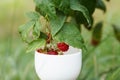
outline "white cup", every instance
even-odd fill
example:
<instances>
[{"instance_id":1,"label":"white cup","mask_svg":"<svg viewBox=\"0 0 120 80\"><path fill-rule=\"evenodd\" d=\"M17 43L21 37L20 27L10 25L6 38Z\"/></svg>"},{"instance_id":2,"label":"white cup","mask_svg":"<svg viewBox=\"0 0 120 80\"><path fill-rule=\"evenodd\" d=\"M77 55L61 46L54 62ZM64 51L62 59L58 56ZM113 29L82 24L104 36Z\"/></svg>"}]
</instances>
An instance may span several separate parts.
<instances>
[{"instance_id":1,"label":"white cup","mask_svg":"<svg viewBox=\"0 0 120 80\"><path fill-rule=\"evenodd\" d=\"M70 46L68 51L63 54L65 55L51 55L40 53L39 54L36 50L35 53L35 69L37 74L40 79L41 80L76 80L80 73L81 68L82 64L82 50L80 49L74 48Z\"/></svg>"}]
</instances>

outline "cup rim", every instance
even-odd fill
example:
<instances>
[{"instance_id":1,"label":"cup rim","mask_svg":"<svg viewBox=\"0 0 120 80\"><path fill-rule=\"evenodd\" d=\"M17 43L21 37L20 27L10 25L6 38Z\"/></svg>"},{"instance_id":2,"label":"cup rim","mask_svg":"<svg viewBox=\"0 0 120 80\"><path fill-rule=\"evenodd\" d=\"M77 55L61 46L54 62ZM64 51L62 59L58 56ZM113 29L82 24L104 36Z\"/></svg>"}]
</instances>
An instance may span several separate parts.
<instances>
[{"instance_id":1,"label":"cup rim","mask_svg":"<svg viewBox=\"0 0 120 80\"><path fill-rule=\"evenodd\" d=\"M36 49L35 54L46 56L53 56L57 57L62 56L69 56L78 55L82 55L82 49L77 49L80 51L70 54L58 55L51 55L43 53L36 52L38 51Z\"/></svg>"}]
</instances>

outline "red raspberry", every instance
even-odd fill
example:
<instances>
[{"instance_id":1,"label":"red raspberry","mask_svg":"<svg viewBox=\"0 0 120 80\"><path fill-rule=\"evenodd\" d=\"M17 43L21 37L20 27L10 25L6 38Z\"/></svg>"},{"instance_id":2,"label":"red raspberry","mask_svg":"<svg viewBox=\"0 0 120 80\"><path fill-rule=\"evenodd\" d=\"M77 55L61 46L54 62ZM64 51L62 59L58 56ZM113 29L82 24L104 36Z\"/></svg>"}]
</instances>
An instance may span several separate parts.
<instances>
[{"instance_id":1,"label":"red raspberry","mask_svg":"<svg viewBox=\"0 0 120 80\"><path fill-rule=\"evenodd\" d=\"M58 43L57 46L60 50L64 52L68 50L69 49L69 45L65 44L67 43L62 42L60 43Z\"/></svg>"},{"instance_id":2,"label":"red raspberry","mask_svg":"<svg viewBox=\"0 0 120 80\"><path fill-rule=\"evenodd\" d=\"M42 53L44 51L41 49L37 49L37 52Z\"/></svg>"},{"instance_id":3,"label":"red raspberry","mask_svg":"<svg viewBox=\"0 0 120 80\"><path fill-rule=\"evenodd\" d=\"M47 52L47 54L52 55L58 55L58 52L53 50L51 50Z\"/></svg>"}]
</instances>

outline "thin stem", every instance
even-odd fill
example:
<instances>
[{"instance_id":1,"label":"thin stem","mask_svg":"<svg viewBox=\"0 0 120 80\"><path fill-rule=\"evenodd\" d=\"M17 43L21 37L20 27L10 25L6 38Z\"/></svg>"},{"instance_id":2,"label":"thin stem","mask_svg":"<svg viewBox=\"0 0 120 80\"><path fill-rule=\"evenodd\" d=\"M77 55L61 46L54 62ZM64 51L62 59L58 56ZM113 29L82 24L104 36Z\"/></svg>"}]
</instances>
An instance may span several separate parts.
<instances>
[{"instance_id":1,"label":"thin stem","mask_svg":"<svg viewBox=\"0 0 120 80\"><path fill-rule=\"evenodd\" d=\"M94 65L94 69L95 73L94 71L95 75L96 80L98 79L98 67L96 55L94 55L93 58Z\"/></svg>"}]
</instances>

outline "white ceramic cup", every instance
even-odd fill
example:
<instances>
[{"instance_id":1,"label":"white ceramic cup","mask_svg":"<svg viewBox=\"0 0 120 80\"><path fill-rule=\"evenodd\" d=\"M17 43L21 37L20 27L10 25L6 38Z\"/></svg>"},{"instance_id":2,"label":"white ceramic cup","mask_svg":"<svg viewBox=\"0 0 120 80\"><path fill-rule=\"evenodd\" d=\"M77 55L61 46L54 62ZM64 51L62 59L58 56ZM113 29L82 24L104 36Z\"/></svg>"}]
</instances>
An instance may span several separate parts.
<instances>
[{"instance_id":1,"label":"white ceramic cup","mask_svg":"<svg viewBox=\"0 0 120 80\"><path fill-rule=\"evenodd\" d=\"M39 54L36 50L35 53L35 69L37 74L40 79L41 80L76 80L80 73L81 68L82 64L82 53L81 49L73 48L74 47L69 47L69 50L68 51L63 54L65 55L51 55L40 53Z\"/></svg>"}]
</instances>

